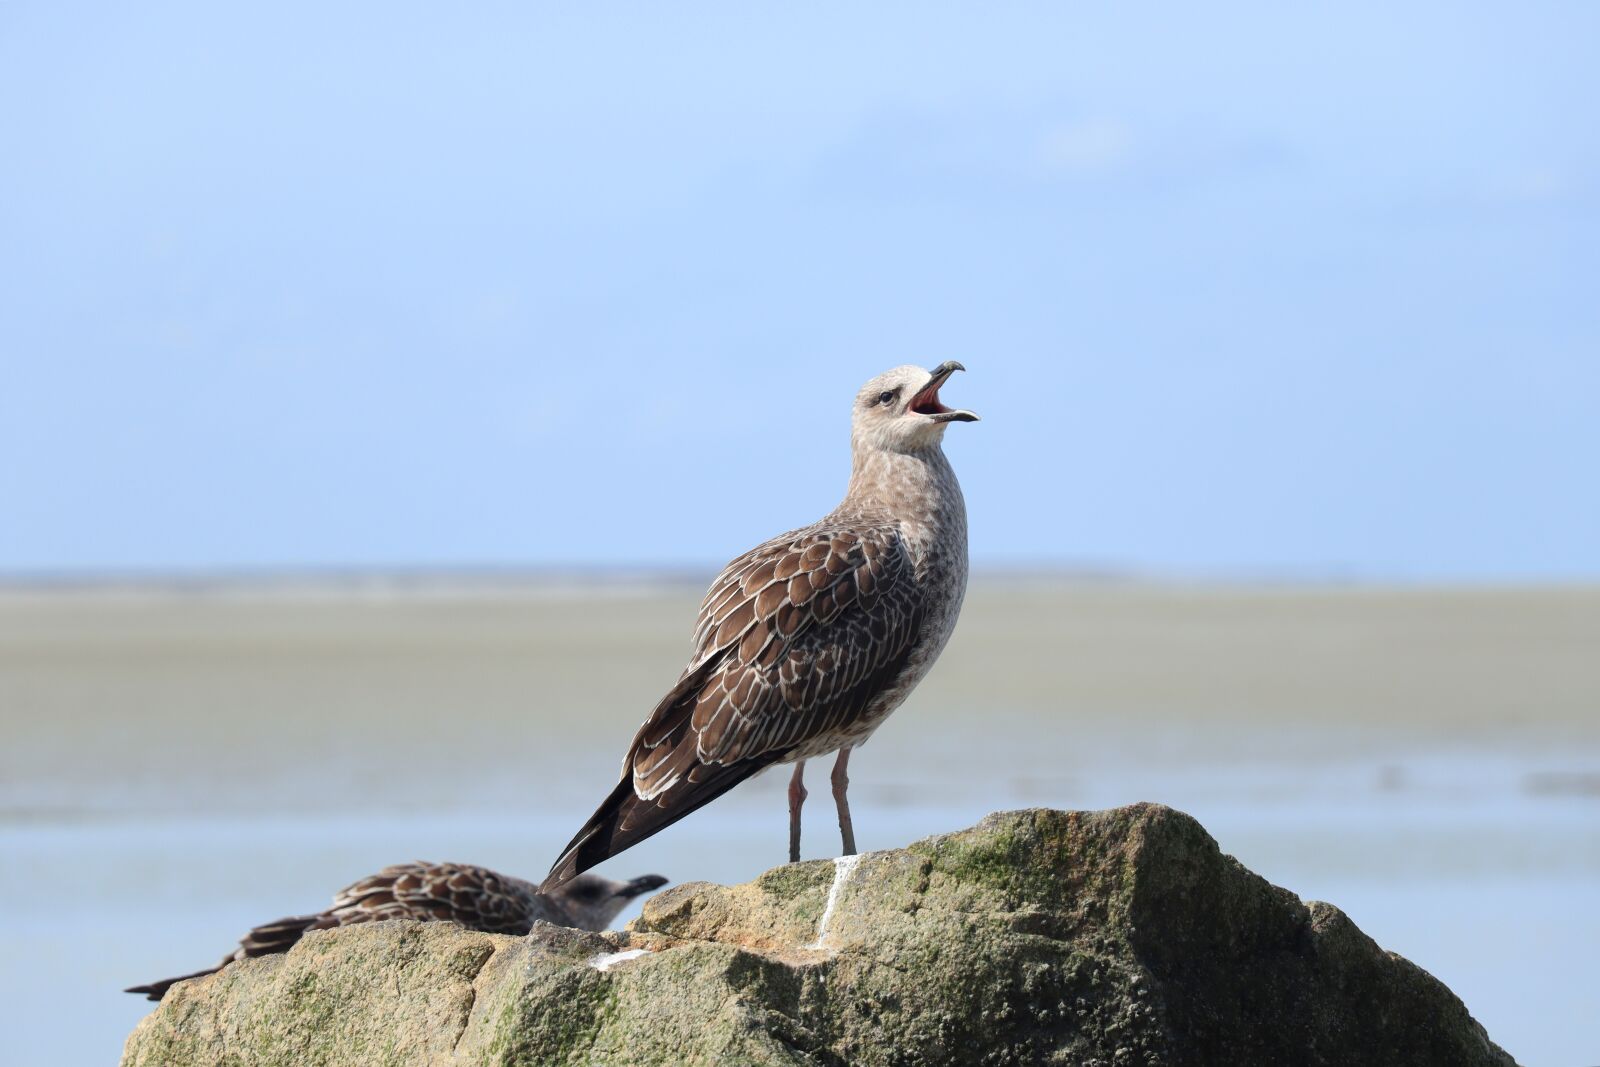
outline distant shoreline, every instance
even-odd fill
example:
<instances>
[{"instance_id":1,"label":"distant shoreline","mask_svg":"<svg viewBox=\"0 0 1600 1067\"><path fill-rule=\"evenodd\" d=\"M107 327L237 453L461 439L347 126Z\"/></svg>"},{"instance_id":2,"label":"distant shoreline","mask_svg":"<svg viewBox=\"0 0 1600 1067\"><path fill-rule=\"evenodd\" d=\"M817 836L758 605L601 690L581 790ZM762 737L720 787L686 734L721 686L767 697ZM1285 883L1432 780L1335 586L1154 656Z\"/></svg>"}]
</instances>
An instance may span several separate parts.
<instances>
[{"instance_id":1,"label":"distant shoreline","mask_svg":"<svg viewBox=\"0 0 1600 1067\"><path fill-rule=\"evenodd\" d=\"M0 572L0 597L71 595L256 596L487 595L494 596L592 591L644 593L702 591L719 569L716 565L641 567L583 566L522 567L496 566L369 568L356 567L254 568L181 571L140 570ZM972 583L992 587L1032 586L1145 589L1244 590L1314 592L1342 591L1497 592L1600 590L1600 576L1577 576L1567 579L1433 580L1306 573L1269 573L1164 574L1091 567L1004 565L975 565Z\"/></svg>"}]
</instances>

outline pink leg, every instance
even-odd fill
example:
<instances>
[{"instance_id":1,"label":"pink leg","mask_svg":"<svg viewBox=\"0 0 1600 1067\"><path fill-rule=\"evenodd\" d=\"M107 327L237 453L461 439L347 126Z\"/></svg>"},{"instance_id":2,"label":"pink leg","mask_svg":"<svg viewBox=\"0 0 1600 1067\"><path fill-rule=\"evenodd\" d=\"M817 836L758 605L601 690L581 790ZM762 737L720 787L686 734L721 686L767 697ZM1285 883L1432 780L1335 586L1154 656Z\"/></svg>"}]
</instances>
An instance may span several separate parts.
<instances>
[{"instance_id":1,"label":"pink leg","mask_svg":"<svg viewBox=\"0 0 1600 1067\"><path fill-rule=\"evenodd\" d=\"M788 789L788 797L790 824L789 863L799 862L800 851L801 809L808 794L803 784L802 779L805 761L800 759L796 764Z\"/></svg>"},{"instance_id":2,"label":"pink leg","mask_svg":"<svg viewBox=\"0 0 1600 1067\"><path fill-rule=\"evenodd\" d=\"M847 764L851 749L847 747L841 749L831 775L832 789L837 808L843 850L842 855L855 855L856 851L853 829L847 798L848 779L847 772Z\"/></svg>"}]
</instances>

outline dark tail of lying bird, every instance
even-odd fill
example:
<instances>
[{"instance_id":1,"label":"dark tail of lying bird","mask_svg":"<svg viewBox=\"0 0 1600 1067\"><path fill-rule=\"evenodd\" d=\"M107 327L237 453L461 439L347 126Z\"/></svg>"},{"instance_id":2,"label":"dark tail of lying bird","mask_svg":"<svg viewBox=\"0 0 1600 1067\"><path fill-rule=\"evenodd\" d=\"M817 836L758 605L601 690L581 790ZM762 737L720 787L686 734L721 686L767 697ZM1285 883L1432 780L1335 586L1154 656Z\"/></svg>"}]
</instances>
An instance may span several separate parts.
<instances>
[{"instance_id":1,"label":"dark tail of lying bird","mask_svg":"<svg viewBox=\"0 0 1600 1067\"><path fill-rule=\"evenodd\" d=\"M726 766L702 765L672 788L649 800L639 798L635 792L631 774L626 774L563 851L539 889L550 894L567 881L657 833L714 800L762 769L762 764L753 761Z\"/></svg>"},{"instance_id":2,"label":"dark tail of lying bird","mask_svg":"<svg viewBox=\"0 0 1600 1067\"><path fill-rule=\"evenodd\" d=\"M126 988L125 992L145 995L150 1001L161 1001L173 984L214 973L235 960L285 952L302 937L305 932L323 917L317 915L287 917L255 928L240 942L240 947L215 966L188 974L164 979L144 985Z\"/></svg>"},{"instance_id":3,"label":"dark tail of lying bird","mask_svg":"<svg viewBox=\"0 0 1600 1067\"><path fill-rule=\"evenodd\" d=\"M129 993L146 995L149 1001L161 1001L171 986L179 982L212 974L221 969L221 965L184 975L164 979L145 985L141 985L127 988L125 992Z\"/></svg>"}]
</instances>

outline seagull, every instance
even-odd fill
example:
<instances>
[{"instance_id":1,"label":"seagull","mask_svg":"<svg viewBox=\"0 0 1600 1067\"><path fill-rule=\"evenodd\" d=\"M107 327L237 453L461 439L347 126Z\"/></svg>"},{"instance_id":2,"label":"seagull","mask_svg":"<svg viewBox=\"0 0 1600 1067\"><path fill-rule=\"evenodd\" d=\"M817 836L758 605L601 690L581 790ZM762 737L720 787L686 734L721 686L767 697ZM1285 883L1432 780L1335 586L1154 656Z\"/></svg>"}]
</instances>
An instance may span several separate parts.
<instances>
[{"instance_id":1,"label":"seagull","mask_svg":"<svg viewBox=\"0 0 1600 1067\"><path fill-rule=\"evenodd\" d=\"M856 852L847 796L849 755L901 704L932 666L954 630L968 574L966 513L960 487L940 444L950 422L977 422L977 414L942 405L938 391L961 365L951 360L930 371L914 366L899 366L865 383L852 408L852 472L844 498L834 510L814 524L782 534L733 559L713 582L700 607L690 662L632 739L616 787L557 859L541 888L552 889L669 826L773 764L795 764L789 784L790 862L798 862L806 760L837 751L831 779L845 856Z\"/></svg>"},{"instance_id":2,"label":"seagull","mask_svg":"<svg viewBox=\"0 0 1600 1067\"><path fill-rule=\"evenodd\" d=\"M316 914L285 918L252 929L216 967L124 990L159 1002L174 983L214 973L235 960L286 952L308 931L392 919L454 922L469 929L520 936L527 934L537 920L593 931L602 930L634 898L667 884L667 878L652 874L621 883L589 874L573 880L554 893L543 893L526 881L473 865L419 861L390 866L339 891L329 909Z\"/></svg>"}]
</instances>

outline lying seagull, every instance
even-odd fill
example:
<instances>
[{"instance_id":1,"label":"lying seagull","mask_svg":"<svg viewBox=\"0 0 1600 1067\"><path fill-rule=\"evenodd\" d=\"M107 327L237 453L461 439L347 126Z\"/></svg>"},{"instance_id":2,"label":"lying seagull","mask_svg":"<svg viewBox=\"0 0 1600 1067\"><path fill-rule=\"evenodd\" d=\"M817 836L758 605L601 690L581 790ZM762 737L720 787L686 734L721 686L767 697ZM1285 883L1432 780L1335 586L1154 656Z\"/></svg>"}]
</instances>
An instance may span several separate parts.
<instances>
[{"instance_id":1,"label":"lying seagull","mask_svg":"<svg viewBox=\"0 0 1600 1067\"><path fill-rule=\"evenodd\" d=\"M856 852L846 793L848 757L898 707L930 668L953 632L967 580L967 526L962 493L940 445L948 423L978 421L975 413L943 407L937 394L959 363L945 362L930 373L915 366L896 367L867 383L857 396L852 413L852 474L844 499L830 514L810 526L783 534L734 559L713 582L700 608L691 661L633 738L617 785L556 861L542 886L547 892L686 816L772 764L795 763L789 787L790 862L798 861L805 760L838 751L831 778L845 856Z\"/></svg>"},{"instance_id":2,"label":"lying seagull","mask_svg":"<svg viewBox=\"0 0 1600 1067\"><path fill-rule=\"evenodd\" d=\"M308 931L393 919L454 922L469 929L520 936L527 934L536 920L593 931L603 930L632 899L668 883L662 875L646 875L624 883L589 875L574 880L552 893L543 893L530 883L476 865L418 862L390 866L339 891L330 908L317 914L280 919L251 930L234 950L215 967L125 990L159 1002L174 983L210 974L239 959L285 952Z\"/></svg>"}]
</instances>

